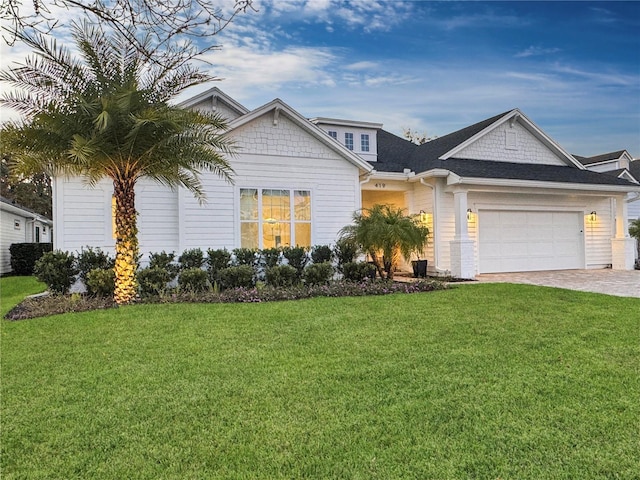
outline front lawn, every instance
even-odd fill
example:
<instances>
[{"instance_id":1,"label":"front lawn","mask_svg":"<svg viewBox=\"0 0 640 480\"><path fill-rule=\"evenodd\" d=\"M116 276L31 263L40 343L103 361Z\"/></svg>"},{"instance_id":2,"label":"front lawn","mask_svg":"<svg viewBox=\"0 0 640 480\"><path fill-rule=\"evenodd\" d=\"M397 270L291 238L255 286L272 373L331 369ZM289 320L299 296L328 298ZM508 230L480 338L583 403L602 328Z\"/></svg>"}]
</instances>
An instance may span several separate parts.
<instances>
[{"instance_id":1,"label":"front lawn","mask_svg":"<svg viewBox=\"0 0 640 480\"><path fill-rule=\"evenodd\" d=\"M1 321L2 405L1 478L231 478L235 479L328 478L513 479L638 478L640 322L640 300L529 286L479 284L428 293L349 298L327 298L259 304L221 304L143 305L15 322Z\"/></svg>"}]
</instances>

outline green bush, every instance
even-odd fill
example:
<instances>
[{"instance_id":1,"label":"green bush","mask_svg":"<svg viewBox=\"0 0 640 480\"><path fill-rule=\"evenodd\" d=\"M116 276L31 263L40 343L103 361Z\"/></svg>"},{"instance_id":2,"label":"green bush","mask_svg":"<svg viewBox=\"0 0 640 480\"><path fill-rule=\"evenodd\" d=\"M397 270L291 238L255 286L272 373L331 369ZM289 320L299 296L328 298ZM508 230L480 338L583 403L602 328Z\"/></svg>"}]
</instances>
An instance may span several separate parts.
<instances>
[{"instance_id":1,"label":"green bush","mask_svg":"<svg viewBox=\"0 0 640 480\"><path fill-rule=\"evenodd\" d=\"M306 285L321 285L328 284L332 278L334 271L333 267L329 261L319 263L315 263L307 267L303 272L303 280Z\"/></svg>"},{"instance_id":2,"label":"green bush","mask_svg":"<svg viewBox=\"0 0 640 480\"><path fill-rule=\"evenodd\" d=\"M68 292L75 279L78 272L74 255L68 252L56 251L46 252L35 264L34 272L38 280L46 284L52 293L64 294Z\"/></svg>"},{"instance_id":3,"label":"green bush","mask_svg":"<svg viewBox=\"0 0 640 480\"><path fill-rule=\"evenodd\" d=\"M178 284L181 291L185 291L193 293L199 293L208 290L210 286L207 277L207 272L199 268L188 268L181 272L178 278Z\"/></svg>"},{"instance_id":4,"label":"green bush","mask_svg":"<svg viewBox=\"0 0 640 480\"><path fill-rule=\"evenodd\" d=\"M284 247L283 250L283 255L288 261L289 265L295 268L298 274L299 279L302 274L304 268L308 262L308 258L306 250L304 247Z\"/></svg>"},{"instance_id":5,"label":"green bush","mask_svg":"<svg viewBox=\"0 0 640 480\"><path fill-rule=\"evenodd\" d=\"M298 275L298 271L293 267L289 265L280 265L266 269L266 283L274 287L289 287L297 283Z\"/></svg>"},{"instance_id":6,"label":"green bush","mask_svg":"<svg viewBox=\"0 0 640 480\"><path fill-rule=\"evenodd\" d=\"M343 265L343 270L344 280L355 282L360 282L367 278L375 278L376 267L370 263L360 262L348 262Z\"/></svg>"},{"instance_id":7,"label":"green bush","mask_svg":"<svg viewBox=\"0 0 640 480\"><path fill-rule=\"evenodd\" d=\"M270 248L268 249L264 249L259 252L261 257L264 261L266 269L274 267L278 265L280 260L281 249L277 248Z\"/></svg>"},{"instance_id":8,"label":"green bush","mask_svg":"<svg viewBox=\"0 0 640 480\"><path fill-rule=\"evenodd\" d=\"M160 268L166 270L170 278L169 282L174 279L178 274L180 270L180 266L175 263L175 252L168 253L163 251L159 253L151 253L149 256L149 268Z\"/></svg>"},{"instance_id":9,"label":"green bush","mask_svg":"<svg viewBox=\"0 0 640 480\"><path fill-rule=\"evenodd\" d=\"M219 276L221 271L229 267L231 262L231 253L225 249L207 249L207 270L209 275L209 279L212 285L219 282Z\"/></svg>"},{"instance_id":10,"label":"green bush","mask_svg":"<svg viewBox=\"0 0 640 480\"><path fill-rule=\"evenodd\" d=\"M90 271L86 276L85 284L88 292L91 295L102 297L106 297L113 296L115 287L115 271L112 269L101 269L97 268Z\"/></svg>"},{"instance_id":11,"label":"green bush","mask_svg":"<svg viewBox=\"0 0 640 480\"><path fill-rule=\"evenodd\" d=\"M36 261L42 257L44 253L51 252L53 248L51 243L17 243L9 245L10 257L10 263L12 271L15 275L31 275L33 274Z\"/></svg>"},{"instance_id":12,"label":"green bush","mask_svg":"<svg viewBox=\"0 0 640 480\"><path fill-rule=\"evenodd\" d=\"M194 268L202 268L205 262L204 255L201 249L197 248L189 249L184 251L178 260L180 263L181 269L184 270Z\"/></svg>"},{"instance_id":13,"label":"green bush","mask_svg":"<svg viewBox=\"0 0 640 480\"><path fill-rule=\"evenodd\" d=\"M95 269L103 269L101 270L113 269L116 261L110 257L108 253L104 252L99 248L93 248L87 245L86 249L82 248L80 252L77 256L77 266L79 271L79 275L84 284L88 287L87 282L87 277L90 272Z\"/></svg>"},{"instance_id":14,"label":"green bush","mask_svg":"<svg viewBox=\"0 0 640 480\"><path fill-rule=\"evenodd\" d=\"M238 288L252 288L255 284L254 275L254 271L252 267L248 265L240 265L238 266L230 267L221 271L219 280L221 289Z\"/></svg>"},{"instance_id":15,"label":"green bush","mask_svg":"<svg viewBox=\"0 0 640 480\"><path fill-rule=\"evenodd\" d=\"M141 297L160 296L166 293L168 284L172 279L171 275L166 269L156 266L143 269L137 272L136 277L138 284Z\"/></svg>"},{"instance_id":16,"label":"green bush","mask_svg":"<svg viewBox=\"0 0 640 480\"><path fill-rule=\"evenodd\" d=\"M333 254L332 250L331 250L330 246L326 245L317 245L312 248L311 253L311 259L314 264L319 264L327 262L331 262Z\"/></svg>"},{"instance_id":17,"label":"green bush","mask_svg":"<svg viewBox=\"0 0 640 480\"><path fill-rule=\"evenodd\" d=\"M232 251L235 258L235 266L247 265L253 268L255 261L255 250L247 248L237 248Z\"/></svg>"},{"instance_id":18,"label":"green bush","mask_svg":"<svg viewBox=\"0 0 640 480\"><path fill-rule=\"evenodd\" d=\"M337 241L334 247L334 255L337 261L338 265L337 267L339 271L344 273L343 268L345 264L354 262L356 257L359 253L359 249L356 243L351 240L347 238L342 238Z\"/></svg>"}]
</instances>

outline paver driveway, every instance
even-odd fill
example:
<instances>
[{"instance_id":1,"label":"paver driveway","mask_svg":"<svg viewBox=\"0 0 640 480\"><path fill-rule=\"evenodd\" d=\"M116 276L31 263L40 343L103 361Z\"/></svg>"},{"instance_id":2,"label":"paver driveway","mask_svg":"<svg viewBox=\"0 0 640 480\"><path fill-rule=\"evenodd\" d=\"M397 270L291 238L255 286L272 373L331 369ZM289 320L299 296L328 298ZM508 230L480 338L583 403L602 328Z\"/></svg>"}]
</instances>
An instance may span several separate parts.
<instances>
[{"instance_id":1,"label":"paver driveway","mask_svg":"<svg viewBox=\"0 0 640 480\"><path fill-rule=\"evenodd\" d=\"M628 297L640 297L640 270L622 271L607 269L600 269L596 270L574 270L529 272L486 274L479 275L475 279L481 282L520 283L554 287Z\"/></svg>"}]
</instances>

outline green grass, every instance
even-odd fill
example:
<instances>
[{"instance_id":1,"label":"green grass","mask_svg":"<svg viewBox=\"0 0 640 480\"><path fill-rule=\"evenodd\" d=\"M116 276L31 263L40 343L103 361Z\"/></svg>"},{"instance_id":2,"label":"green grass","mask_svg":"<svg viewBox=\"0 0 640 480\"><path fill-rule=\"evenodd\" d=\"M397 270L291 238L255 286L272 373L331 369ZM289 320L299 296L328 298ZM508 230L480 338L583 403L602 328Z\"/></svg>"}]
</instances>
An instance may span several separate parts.
<instances>
[{"instance_id":1,"label":"green grass","mask_svg":"<svg viewBox=\"0 0 640 480\"><path fill-rule=\"evenodd\" d=\"M640 300L528 286L479 284L423 294L312 300L263 304L144 305L16 322L2 321L2 399L1 478L28 478L177 478L276 479L280 478L555 479L639 478L640 358Z\"/></svg>"},{"instance_id":2,"label":"green grass","mask_svg":"<svg viewBox=\"0 0 640 480\"><path fill-rule=\"evenodd\" d=\"M0 277L0 317L4 317L7 312L25 298L26 296L46 291L46 285L40 282L33 277Z\"/></svg>"}]
</instances>

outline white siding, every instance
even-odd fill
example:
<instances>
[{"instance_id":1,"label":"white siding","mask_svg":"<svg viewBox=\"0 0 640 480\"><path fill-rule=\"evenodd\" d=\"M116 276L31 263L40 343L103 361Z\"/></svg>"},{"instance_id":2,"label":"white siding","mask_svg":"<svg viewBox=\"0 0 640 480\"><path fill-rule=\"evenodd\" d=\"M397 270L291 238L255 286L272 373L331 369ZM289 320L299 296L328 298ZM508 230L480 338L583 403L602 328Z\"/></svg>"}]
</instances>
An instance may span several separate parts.
<instances>
[{"instance_id":1,"label":"white siding","mask_svg":"<svg viewBox=\"0 0 640 480\"><path fill-rule=\"evenodd\" d=\"M218 99L214 109L214 104L212 98L208 98L190 108L197 110L201 112L216 113L229 122L239 117L239 114L234 110L229 107Z\"/></svg>"},{"instance_id":2,"label":"white siding","mask_svg":"<svg viewBox=\"0 0 640 480\"><path fill-rule=\"evenodd\" d=\"M557 165L567 165L565 161L553 154L546 145L545 145L521 125L516 122L513 127L509 127L509 122L505 122L463 149L454 156L458 158L522 163ZM507 132L511 135L515 132L517 141L515 149L507 148Z\"/></svg>"},{"instance_id":3,"label":"white siding","mask_svg":"<svg viewBox=\"0 0 640 480\"><path fill-rule=\"evenodd\" d=\"M0 212L0 223L1 227L0 232L0 274L11 272L10 259L10 255L9 248L12 243L21 243L26 242L26 232L27 228L26 223L26 218L13 213L2 210ZM14 227L14 221L20 221L20 229L16 230Z\"/></svg>"},{"instance_id":4,"label":"white siding","mask_svg":"<svg viewBox=\"0 0 640 480\"><path fill-rule=\"evenodd\" d=\"M620 166L620 162L617 160L615 161L592 165L588 165L585 167L589 170L597 172L605 172L609 171L616 170L623 167Z\"/></svg>"}]
</instances>

